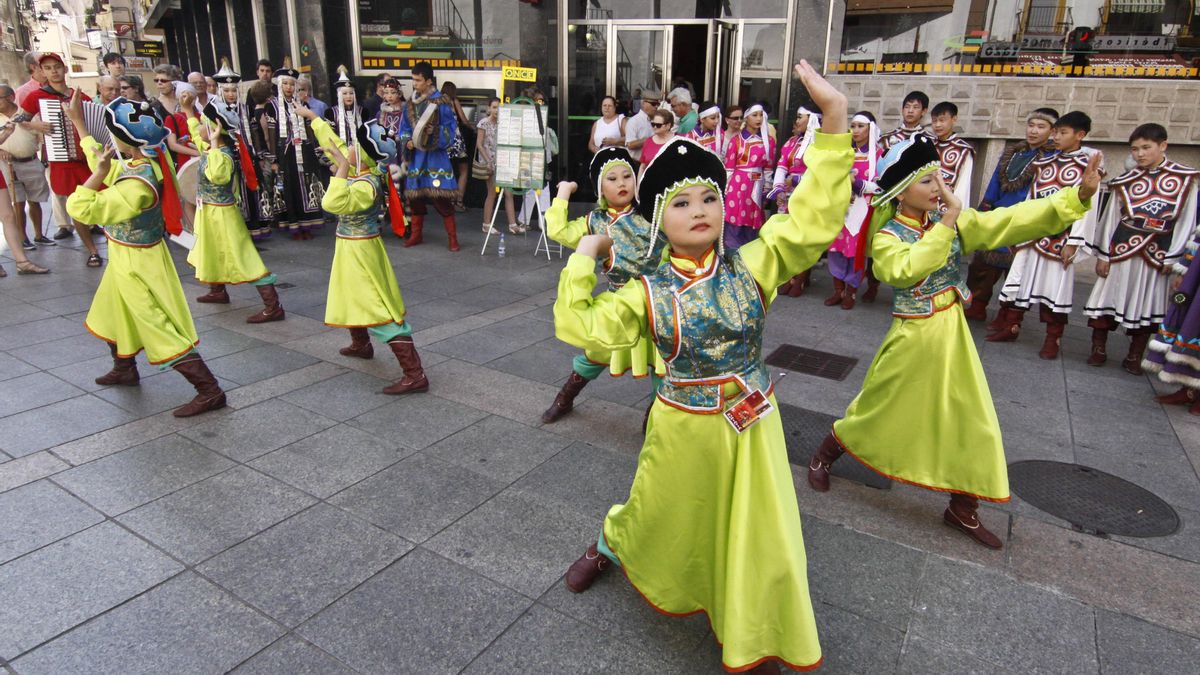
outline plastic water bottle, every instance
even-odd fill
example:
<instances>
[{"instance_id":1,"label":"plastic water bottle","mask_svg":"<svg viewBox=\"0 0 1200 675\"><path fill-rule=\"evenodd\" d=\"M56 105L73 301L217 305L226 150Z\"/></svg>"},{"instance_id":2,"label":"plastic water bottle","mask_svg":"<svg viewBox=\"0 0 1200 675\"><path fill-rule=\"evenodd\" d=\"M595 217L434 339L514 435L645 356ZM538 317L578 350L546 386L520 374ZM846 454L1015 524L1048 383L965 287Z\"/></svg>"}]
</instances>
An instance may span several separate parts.
<instances>
[{"instance_id":1,"label":"plastic water bottle","mask_svg":"<svg viewBox=\"0 0 1200 675\"><path fill-rule=\"evenodd\" d=\"M502 258L505 257L506 249L506 244L505 235L501 232L498 247L498 257Z\"/></svg>"}]
</instances>

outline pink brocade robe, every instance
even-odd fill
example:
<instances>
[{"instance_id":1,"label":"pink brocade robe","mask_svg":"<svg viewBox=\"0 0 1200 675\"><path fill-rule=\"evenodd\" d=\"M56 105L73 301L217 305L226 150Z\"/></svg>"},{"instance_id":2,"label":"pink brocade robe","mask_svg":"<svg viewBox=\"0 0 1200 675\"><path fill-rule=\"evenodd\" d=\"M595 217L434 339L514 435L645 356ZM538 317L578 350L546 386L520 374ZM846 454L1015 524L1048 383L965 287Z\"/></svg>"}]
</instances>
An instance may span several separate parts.
<instances>
[{"instance_id":1,"label":"pink brocade robe","mask_svg":"<svg viewBox=\"0 0 1200 675\"><path fill-rule=\"evenodd\" d=\"M788 213L787 202L802 176L807 169L800 149L803 143L804 135L790 137L782 148L776 172L777 177L781 168L783 172L783 192L777 197L776 201L779 213Z\"/></svg>"},{"instance_id":2,"label":"pink brocade robe","mask_svg":"<svg viewBox=\"0 0 1200 675\"><path fill-rule=\"evenodd\" d=\"M769 180L768 173L774 171L776 143L773 138L751 134L747 131L743 131L732 139L725 153L725 166L730 175L725 196L725 219L728 224L759 229L765 221L762 203L765 183Z\"/></svg>"}]
</instances>

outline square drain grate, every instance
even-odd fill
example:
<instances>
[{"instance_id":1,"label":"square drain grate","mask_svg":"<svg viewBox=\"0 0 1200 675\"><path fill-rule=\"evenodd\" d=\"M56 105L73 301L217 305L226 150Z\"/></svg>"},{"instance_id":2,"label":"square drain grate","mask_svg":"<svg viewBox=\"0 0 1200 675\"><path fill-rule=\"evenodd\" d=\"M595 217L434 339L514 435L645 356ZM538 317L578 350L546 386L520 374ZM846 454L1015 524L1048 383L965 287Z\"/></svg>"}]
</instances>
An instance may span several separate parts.
<instances>
[{"instance_id":1,"label":"square drain grate","mask_svg":"<svg viewBox=\"0 0 1200 675\"><path fill-rule=\"evenodd\" d=\"M858 359L801 347L789 344L783 344L775 350L764 360L769 365L837 381L844 380L858 363Z\"/></svg>"},{"instance_id":2,"label":"square drain grate","mask_svg":"<svg viewBox=\"0 0 1200 675\"><path fill-rule=\"evenodd\" d=\"M788 404L780 404L779 409L790 463L802 467L808 467L811 455L815 452L831 429L838 417ZM831 474L878 489L891 489L892 481L869 469L849 454L845 454L832 465Z\"/></svg>"}]
</instances>

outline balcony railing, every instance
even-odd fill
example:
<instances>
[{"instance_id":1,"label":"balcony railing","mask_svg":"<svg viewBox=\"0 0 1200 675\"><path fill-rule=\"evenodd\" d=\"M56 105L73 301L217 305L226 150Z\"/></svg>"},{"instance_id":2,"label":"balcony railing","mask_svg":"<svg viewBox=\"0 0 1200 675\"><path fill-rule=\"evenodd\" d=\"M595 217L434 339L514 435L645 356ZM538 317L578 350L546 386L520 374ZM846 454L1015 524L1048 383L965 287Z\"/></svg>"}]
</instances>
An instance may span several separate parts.
<instances>
[{"instance_id":1,"label":"balcony railing","mask_svg":"<svg viewBox=\"0 0 1200 675\"><path fill-rule=\"evenodd\" d=\"M1030 7L1027 13L1023 12L1018 14L1018 25L1022 25L1024 34L1039 35L1059 35L1067 33L1073 25L1073 21L1070 8L1064 9L1061 21L1059 17L1060 9L1056 7Z\"/></svg>"}]
</instances>

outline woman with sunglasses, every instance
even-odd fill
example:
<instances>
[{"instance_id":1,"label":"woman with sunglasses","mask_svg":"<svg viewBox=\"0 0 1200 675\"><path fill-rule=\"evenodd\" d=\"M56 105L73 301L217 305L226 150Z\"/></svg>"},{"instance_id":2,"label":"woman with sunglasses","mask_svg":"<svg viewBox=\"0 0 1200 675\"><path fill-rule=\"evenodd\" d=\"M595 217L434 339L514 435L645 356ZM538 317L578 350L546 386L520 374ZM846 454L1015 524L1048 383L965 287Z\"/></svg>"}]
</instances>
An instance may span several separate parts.
<instances>
[{"instance_id":1,"label":"woman with sunglasses","mask_svg":"<svg viewBox=\"0 0 1200 675\"><path fill-rule=\"evenodd\" d=\"M726 150L734 137L741 132L744 117L743 108L738 105L731 105L725 116L725 121L726 125L720 143L720 154L723 158Z\"/></svg>"},{"instance_id":2,"label":"woman with sunglasses","mask_svg":"<svg viewBox=\"0 0 1200 675\"><path fill-rule=\"evenodd\" d=\"M675 135L673 130L675 122L674 114L670 110L658 109L651 118L652 136L646 140L642 146L642 152L640 161L642 173L656 155L659 150L669 142Z\"/></svg>"}]
</instances>

